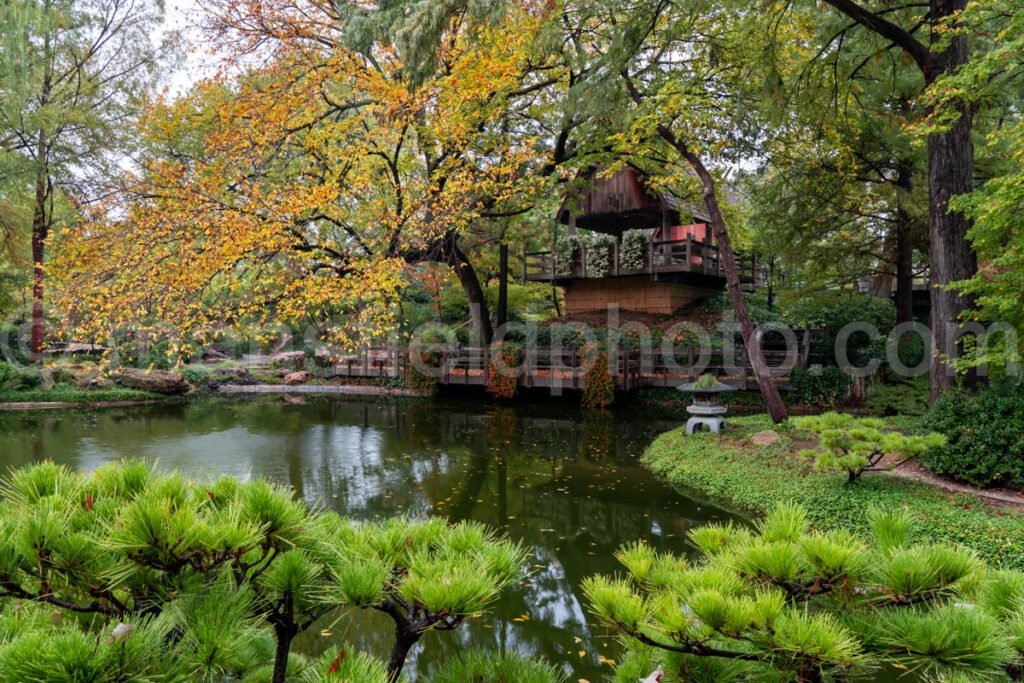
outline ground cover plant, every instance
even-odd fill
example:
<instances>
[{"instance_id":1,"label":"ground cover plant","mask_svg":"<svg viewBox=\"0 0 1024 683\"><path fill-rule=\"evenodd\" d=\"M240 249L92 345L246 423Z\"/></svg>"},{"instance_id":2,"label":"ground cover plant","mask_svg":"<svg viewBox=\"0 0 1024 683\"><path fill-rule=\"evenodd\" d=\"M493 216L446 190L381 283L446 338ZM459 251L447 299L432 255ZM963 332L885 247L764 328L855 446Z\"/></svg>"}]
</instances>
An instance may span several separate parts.
<instances>
[{"instance_id":1,"label":"ground cover plant","mask_svg":"<svg viewBox=\"0 0 1024 683\"><path fill-rule=\"evenodd\" d=\"M722 438L704 434L688 436L681 429L668 432L654 441L643 458L647 466L671 483L744 510L765 514L781 502L801 503L816 530L847 530L864 537L869 531L867 516L871 508L906 508L919 523L919 533L929 541L963 544L995 567L1024 569L1024 515L1012 510L994 510L973 495L949 494L925 483L888 476L867 477L852 486L844 486L845 475L815 470L811 463L795 454L804 436L789 426L776 427L780 439L771 445L753 446L751 436L771 426L763 415L736 417L730 421L735 428Z\"/></svg>"}]
</instances>

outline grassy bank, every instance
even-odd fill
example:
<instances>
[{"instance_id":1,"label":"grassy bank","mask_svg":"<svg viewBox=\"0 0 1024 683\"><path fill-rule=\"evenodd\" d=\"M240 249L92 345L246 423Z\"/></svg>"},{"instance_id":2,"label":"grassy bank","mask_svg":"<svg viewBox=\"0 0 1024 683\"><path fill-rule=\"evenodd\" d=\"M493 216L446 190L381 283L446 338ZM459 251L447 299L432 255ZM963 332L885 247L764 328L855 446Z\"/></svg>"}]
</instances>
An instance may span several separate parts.
<instances>
[{"instance_id":1,"label":"grassy bank","mask_svg":"<svg viewBox=\"0 0 1024 683\"><path fill-rule=\"evenodd\" d=\"M81 390L73 387L58 386L51 389L34 388L34 389L0 390L0 403L41 403L48 402L71 403L86 403L164 399L169 397L164 395L138 390L122 388Z\"/></svg>"},{"instance_id":2,"label":"grassy bank","mask_svg":"<svg viewBox=\"0 0 1024 683\"><path fill-rule=\"evenodd\" d=\"M869 475L853 485L845 485L845 474L825 474L816 471L793 454L796 433L789 427L776 428L782 439L769 446L755 446L749 439L755 432L772 427L765 416L735 418L727 437L721 438L706 434L686 436L682 428L662 435L649 448L643 460L652 470L673 484L722 501L735 508L762 513L782 501L798 502L805 507L815 526L822 529L844 528L861 533L867 531L866 512L873 507L903 507L913 512L919 519L919 532L925 540L959 543L974 549L993 565L1024 569L1024 515L1011 511L995 511L974 496L954 495L930 485L879 474Z\"/></svg>"}]
</instances>

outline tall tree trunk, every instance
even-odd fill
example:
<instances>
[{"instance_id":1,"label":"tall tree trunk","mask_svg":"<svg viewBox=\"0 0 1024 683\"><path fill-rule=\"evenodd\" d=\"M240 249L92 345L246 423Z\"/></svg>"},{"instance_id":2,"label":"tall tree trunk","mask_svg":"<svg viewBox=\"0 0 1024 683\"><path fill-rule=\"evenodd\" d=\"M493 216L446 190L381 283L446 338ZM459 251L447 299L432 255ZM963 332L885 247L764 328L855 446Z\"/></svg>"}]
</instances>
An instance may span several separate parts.
<instances>
[{"instance_id":1,"label":"tall tree trunk","mask_svg":"<svg viewBox=\"0 0 1024 683\"><path fill-rule=\"evenodd\" d=\"M501 329L506 325L508 312L508 285L509 251L508 244L503 241L499 247L499 286L496 317L497 328Z\"/></svg>"},{"instance_id":2,"label":"tall tree trunk","mask_svg":"<svg viewBox=\"0 0 1024 683\"><path fill-rule=\"evenodd\" d=\"M493 337L493 330L490 319L490 314L485 295L476 272L468 258L454 242L450 251L450 263L455 269L468 300L472 323L482 345L489 345Z\"/></svg>"},{"instance_id":3,"label":"tall tree trunk","mask_svg":"<svg viewBox=\"0 0 1024 683\"><path fill-rule=\"evenodd\" d=\"M913 319L913 244L912 235L913 227L911 217L903 207L899 206L896 211L896 247L895 260L896 282L895 303L897 324L909 322ZM896 184L905 194L913 190L912 167L909 163L899 162Z\"/></svg>"},{"instance_id":4,"label":"tall tree trunk","mask_svg":"<svg viewBox=\"0 0 1024 683\"><path fill-rule=\"evenodd\" d=\"M928 142L930 204L929 219L931 295L934 347L931 368L931 397L933 401L955 386L956 374L946 360L959 355L955 327L971 303L956 291L948 289L946 285L972 277L977 269L976 257L966 235L971 224L963 213L950 211L949 202L955 196L970 193L973 188L973 109L968 106L960 109L960 118L948 131L930 136ZM938 55L936 67L931 73L926 72L926 81L931 84L942 74L951 73L968 62L968 45L966 35L958 35L951 39L946 51ZM931 0L933 26L966 7L967 0ZM936 42L943 37L933 29L932 42ZM973 384L973 374L965 379Z\"/></svg>"},{"instance_id":5,"label":"tall tree trunk","mask_svg":"<svg viewBox=\"0 0 1024 683\"><path fill-rule=\"evenodd\" d=\"M743 295L739 270L725 221L718 202L715 181L699 157L678 141L674 143L696 172L702 184L704 201L719 250L719 255L725 271L727 286L735 315L740 325L746 351L770 416L776 424L787 420L788 414L766 361Z\"/></svg>"},{"instance_id":6,"label":"tall tree trunk","mask_svg":"<svg viewBox=\"0 0 1024 683\"><path fill-rule=\"evenodd\" d=\"M896 238L896 286L895 297L896 319L897 324L908 322L913 320L913 244L907 232L909 226L901 219Z\"/></svg>"},{"instance_id":7,"label":"tall tree trunk","mask_svg":"<svg viewBox=\"0 0 1024 683\"><path fill-rule=\"evenodd\" d=\"M947 287L951 283L971 277L976 271L976 260L966 235L970 223L964 215L948 210L951 197L971 192L973 185L973 145L971 137L974 111L970 106L963 106L955 124L945 132L933 134L928 139L929 181L929 220L932 328L934 347L931 365L931 397L933 401L954 386L956 375L946 360L957 355L956 325L969 306L969 301ZM888 20L883 14L871 11L853 0L824 0L847 16L901 48L920 68L929 87L944 75L954 72L968 62L968 43L966 34L948 32L948 20L966 9L968 0L929 0L930 47L917 39L911 32ZM934 52L931 48L944 39L949 42L942 52Z\"/></svg>"},{"instance_id":8,"label":"tall tree trunk","mask_svg":"<svg viewBox=\"0 0 1024 683\"><path fill-rule=\"evenodd\" d=\"M38 146L39 167L37 171L31 242L33 273L31 342L31 360L38 362L42 362L45 337L44 296L45 243L49 229L49 218L47 208L49 185L45 164L46 148L46 138L44 133L40 132Z\"/></svg>"},{"instance_id":9,"label":"tall tree trunk","mask_svg":"<svg viewBox=\"0 0 1024 683\"><path fill-rule=\"evenodd\" d=\"M677 138L668 126L660 123L657 127L658 135L676 150L687 161L702 183L704 203L708 213L715 238L718 242L719 256L725 270L727 286L735 315L740 325L745 349L770 416L775 423L780 423L788 419L788 414L766 361L743 295L740 274L725 221L718 202L714 179L699 156L683 141ZM626 87L631 97L638 105L642 103L643 97L627 73L623 72Z\"/></svg>"}]
</instances>

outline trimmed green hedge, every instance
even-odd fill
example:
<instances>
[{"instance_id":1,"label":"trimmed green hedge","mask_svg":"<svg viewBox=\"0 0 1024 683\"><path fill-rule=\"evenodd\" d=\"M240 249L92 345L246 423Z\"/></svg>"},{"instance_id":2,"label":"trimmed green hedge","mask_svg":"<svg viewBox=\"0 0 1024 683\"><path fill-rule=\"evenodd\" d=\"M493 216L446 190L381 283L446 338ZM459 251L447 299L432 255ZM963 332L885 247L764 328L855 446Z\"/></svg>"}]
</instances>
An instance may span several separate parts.
<instances>
[{"instance_id":1,"label":"trimmed green hedge","mask_svg":"<svg viewBox=\"0 0 1024 683\"><path fill-rule=\"evenodd\" d=\"M663 434L648 449L643 460L650 469L673 484L725 502L740 509L761 514L772 509L780 502L797 503L805 507L813 524L823 530L843 528L865 536L868 530L867 512L874 507L909 509L918 519L924 539L959 543L971 548L994 566L1024 569L1024 515L1011 511L995 512L974 496L950 494L930 485L884 475L869 476L851 485L846 485L844 475L818 472L807 462L793 456L793 439L802 437L790 426L775 427L782 438L771 446L758 447L749 442L749 437L759 430L772 428L765 415L731 419L740 429L730 431L727 440L705 433L689 436L679 429Z\"/></svg>"},{"instance_id":2,"label":"trimmed green hedge","mask_svg":"<svg viewBox=\"0 0 1024 683\"><path fill-rule=\"evenodd\" d=\"M1024 489L1024 386L1010 387L989 387L974 394L963 392L944 397L936 403L924 421L926 427L944 434L949 438L946 445L928 452L921 461L931 471L977 486L1010 486Z\"/></svg>"}]
</instances>

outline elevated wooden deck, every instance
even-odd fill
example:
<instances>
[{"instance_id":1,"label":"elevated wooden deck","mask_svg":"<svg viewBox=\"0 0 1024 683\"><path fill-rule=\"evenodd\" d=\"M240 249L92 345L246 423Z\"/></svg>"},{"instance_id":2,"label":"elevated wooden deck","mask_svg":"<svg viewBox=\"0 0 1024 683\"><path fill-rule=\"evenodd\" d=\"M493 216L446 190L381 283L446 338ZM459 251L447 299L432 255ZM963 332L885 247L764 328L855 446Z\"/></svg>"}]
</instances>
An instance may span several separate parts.
<instances>
[{"instance_id":1,"label":"elevated wooden deck","mask_svg":"<svg viewBox=\"0 0 1024 683\"><path fill-rule=\"evenodd\" d=\"M554 251L523 252L523 280L560 283L564 284L579 279L647 275L654 279L666 279L714 287L724 287L725 273L717 245L689 237L676 240L656 240L648 242L644 268L638 270L625 267L622 263L620 246L617 242L612 245L611 264L610 272L606 275L587 272L587 246L580 246L571 271L557 272ZM754 256L738 256L742 283L755 287L759 280L759 271Z\"/></svg>"}]
</instances>

